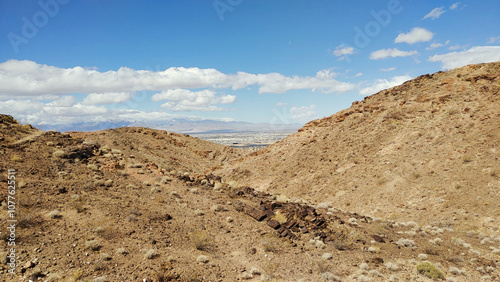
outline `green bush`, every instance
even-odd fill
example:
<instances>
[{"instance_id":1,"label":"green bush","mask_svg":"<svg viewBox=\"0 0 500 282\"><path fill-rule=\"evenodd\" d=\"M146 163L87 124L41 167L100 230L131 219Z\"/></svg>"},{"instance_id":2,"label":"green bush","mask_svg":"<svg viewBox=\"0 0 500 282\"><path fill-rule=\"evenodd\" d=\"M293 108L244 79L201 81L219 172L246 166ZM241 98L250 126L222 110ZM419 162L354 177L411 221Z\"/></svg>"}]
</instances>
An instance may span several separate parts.
<instances>
[{"instance_id":1,"label":"green bush","mask_svg":"<svg viewBox=\"0 0 500 282\"><path fill-rule=\"evenodd\" d=\"M425 261L418 264L417 264L416 268L419 273L424 275L434 280L442 279L446 279L444 273L435 266L429 262Z\"/></svg>"}]
</instances>

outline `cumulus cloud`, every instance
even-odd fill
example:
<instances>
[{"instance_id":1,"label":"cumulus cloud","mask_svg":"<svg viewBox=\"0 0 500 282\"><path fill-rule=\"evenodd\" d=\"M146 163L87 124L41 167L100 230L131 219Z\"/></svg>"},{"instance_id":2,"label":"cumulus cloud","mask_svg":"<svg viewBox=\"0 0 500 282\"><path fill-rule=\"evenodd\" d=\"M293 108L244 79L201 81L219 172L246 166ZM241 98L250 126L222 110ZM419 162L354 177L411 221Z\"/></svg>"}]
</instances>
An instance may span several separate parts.
<instances>
[{"instance_id":1,"label":"cumulus cloud","mask_svg":"<svg viewBox=\"0 0 500 282\"><path fill-rule=\"evenodd\" d=\"M59 97L53 101L47 104L47 106L56 107L68 107L73 106L76 102L76 98L73 96L67 95L69 96L65 96Z\"/></svg>"},{"instance_id":2,"label":"cumulus cloud","mask_svg":"<svg viewBox=\"0 0 500 282\"><path fill-rule=\"evenodd\" d=\"M103 105L107 104L120 103L128 101L131 99L133 95L129 92L121 92L117 93L92 93L86 96L82 102L82 104L87 105Z\"/></svg>"},{"instance_id":3,"label":"cumulus cloud","mask_svg":"<svg viewBox=\"0 0 500 282\"><path fill-rule=\"evenodd\" d=\"M69 106L64 106L47 103L27 98L21 99L11 99L0 102L0 113L13 115L18 121L35 125L56 124L65 124L85 122L92 122L123 121L145 123L152 122L156 122L160 120L170 120L176 118L187 118L193 120L201 120L206 119L224 121L232 121L232 118L225 118L209 117L203 118L195 116L174 114L162 111L145 111L134 109L109 109L104 106L86 105L79 103Z\"/></svg>"},{"instance_id":4,"label":"cumulus cloud","mask_svg":"<svg viewBox=\"0 0 500 282\"><path fill-rule=\"evenodd\" d=\"M341 46L337 46L333 53L337 58L338 56L338 60L341 61L345 59L347 55L353 55L354 53L354 48L352 47L347 47L343 45L339 45Z\"/></svg>"},{"instance_id":5,"label":"cumulus cloud","mask_svg":"<svg viewBox=\"0 0 500 282\"><path fill-rule=\"evenodd\" d=\"M345 92L354 89L354 85L336 80L332 77L318 76L314 77L308 76L285 76L279 73L253 74L242 72L234 74L225 74L215 69L209 69L174 67L161 71L134 70L126 67L122 67L116 71L100 72L96 70L81 67L65 68L38 64L32 61L10 60L0 64L0 95L34 96L47 94L58 95L77 93L112 93L131 92L147 90L152 91L160 91L179 88L230 88L234 90L254 85L259 88L259 93L284 93L290 90L301 89L307 89L318 90L324 93Z\"/></svg>"},{"instance_id":6,"label":"cumulus cloud","mask_svg":"<svg viewBox=\"0 0 500 282\"><path fill-rule=\"evenodd\" d=\"M363 73L359 72L361 73L358 73L354 76L357 77L363 76Z\"/></svg>"},{"instance_id":7,"label":"cumulus cloud","mask_svg":"<svg viewBox=\"0 0 500 282\"><path fill-rule=\"evenodd\" d=\"M411 45L418 42L426 42L432 40L434 33L430 32L430 31L423 28L417 27L414 28L409 31L411 32L405 33L400 33L396 38L394 42L397 43L407 43Z\"/></svg>"},{"instance_id":8,"label":"cumulus cloud","mask_svg":"<svg viewBox=\"0 0 500 282\"><path fill-rule=\"evenodd\" d=\"M359 93L364 96L370 95L378 92L382 90L397 86L413 78L407 75L403 75L405 76L395 76L390 79L391 80L383 79L377 79L374 83L373 81L372 85L361 89Z\"/></svg>"},{"instance_id":9,"label":"cumulus cloud","mask_svg":"<svg viewBox=\"0 0 500 282\"><path fill-rule=\"evenodd\" d=\"M289 111L293 119L302 120L308 120L314 117L316 114L315 110L316 106L314 105L309 105L311 106L291 107Z\"/></svg>"},{"instance_id":10,"label":"cumulus cloud","mask_svg":"<svg viewBox=\"0 0 500 282\"><path fill-rule=\"evenodd\" d=\"M227 95L217 96L215 91L211 90L205 90L193 92L187 89L171 89L153 95L151 100L156 101L169 100L160 106L171 111L202 111L206 112L211 111L222 111L223 109L216 106L218 104L228 104L236 102L236 96L232 95Z\"/></svg>"},{"instance_id":11,"label":"cumulus cloud","mask_svg":"<svg viewBox=\"0 0 500 282\"><path fill-rule=\"evenodd\" d=\"M372 60L376 60L385 59L389 57L405 57L415 55L419 53L415 50L411 51L402 51L396 48L390 48L388 49L383 49L375 51L370 54L370 59Z\"/></svg>"},{"instance_id":12,"label":"cumulus cloud","mask_svg":"<svg viewBox=\"0 0 500 282\"><path fill-rule=\"evenodd\" d=\"M384 68L380 69L382 71L387 72L392 71L396 69L396 67L392 67L388 68Z\"/></svg>"},{"instance_id":13,"label":"cumulus cloud","mask_svg":"<svg viewBox=\"0 0 500 282\"><path fill-rule=\"evenodd\" d=\"M459 52L453 52L445 54L431 56L427 61L436 62L442 62L442 69L450 69L464 66L469 64L486 63L491 62L500 61L500 46L475 46L467 50Z\"/></svg>"},{"instance_id":14,"label":"cumulus cloud","mask_svg":"<svg viewBox=\"0 0 500 282\"><path fill-rule=\"evenodd\" d=\"M446 12L447 11L443 8L445 7L437 7L439 8L435 8L430 12L426 15L425 15L423 19L426 19L430 18L432 20L439 18L442 14ZM452 6L455 5L454 3Z\"/></svg>"}]
</instances>

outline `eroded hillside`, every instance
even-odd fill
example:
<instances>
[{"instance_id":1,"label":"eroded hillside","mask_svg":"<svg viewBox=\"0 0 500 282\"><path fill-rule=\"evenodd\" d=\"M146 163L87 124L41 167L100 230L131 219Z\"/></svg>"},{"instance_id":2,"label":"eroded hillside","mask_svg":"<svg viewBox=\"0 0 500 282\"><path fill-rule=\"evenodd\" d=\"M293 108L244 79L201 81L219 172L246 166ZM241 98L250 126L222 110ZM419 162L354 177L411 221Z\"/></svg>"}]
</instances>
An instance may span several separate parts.
<instances>
[{"instance_id":1,"label":"eroded hillside","mask_svg":"<svg viewBox=\"0 0 500 282\"><path fill-rule=\"evenodd\" d=\"M297 133L265 149L243 158L216 172L225 179L234 181L235 185L250 186L262 191L269 191L308 200L313 203L330 202L339 207L377 217L418 221L422 223L444 224L462 230L488 230L497 232L500 224L500 63L467 66L459 69L422 76L391 89L382 91L354 104L349 108L326 118L310 122Z\"/></svg>"},{"instance_id":2,"label":"eroded hillside","mask_svg":"<svg viewBox=\"0 0 500 282\"><path fill-rule=\"evenodd\" d=\"M10 116L0 115L0 204L0 281L314 281L426 281L446 279L450 281L496 281L500 280L499 187L498 141L499 137L499 63L466 67L445 73L423 76L400 86L374 95L328 118L311 122L298 133L263 150L252 153L169 132L144 128L123 128L93 132L44 132L27 125L20 125ZM15 231L7 229L12 208L8 200L7 177L13 168L16 176ZM7 248L13 233L16 245L14 252ZM15 256L14 274L8 273L13 252Z\"/></svg>"}]
</instances>

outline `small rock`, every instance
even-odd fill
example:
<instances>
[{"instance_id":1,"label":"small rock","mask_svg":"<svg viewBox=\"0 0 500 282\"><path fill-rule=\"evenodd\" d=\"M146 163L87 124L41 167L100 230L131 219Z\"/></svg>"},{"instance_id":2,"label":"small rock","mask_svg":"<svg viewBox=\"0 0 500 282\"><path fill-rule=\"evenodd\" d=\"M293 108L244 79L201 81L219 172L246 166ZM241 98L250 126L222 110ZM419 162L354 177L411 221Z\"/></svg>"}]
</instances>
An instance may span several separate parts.
<instances>
[{"instance_id":1,"label":"small rock","mask_svg":"<svg viewBox=\"0 0 500 282\"><path fill-rule=\"evenodd\" d=\"M35 263L31 261L27 261L24 265L24 268L28 269L34 267L35 265Z\"/></svg>"},{"instance_id":2,"label":"small rock","mask_svg":"<svg viewBox=\"0 0 500 282\"><path fill-rule=\"evenodd\" d=\"M197 257L197 261L203 263L207 263L209 261L209 257L204 255L201 255Z\"/></svg>"},{"instance_id":3,"label":"small rock","mask_svg":"<svg viewBox=\"0 0 500 282\"><path fill-rule=\"evenodd\" d=\"M252 279L253 277L253 275L249 273L245 272L241 274L241 278L246 280L248 279Z\"/></svg>"},{"instance_id":4,"label":"small rock","mask_svg":"<svg viewBox=\"0 0 500 282\"><path fill-rule=\"evenodd\" d=\"M322 255L322 259L325 260L327 260L332 259L333 255L330 253L325 253Z\"/></svg>"},{"instance_id":5,"label":"small rock","mask_svg":"<svg viewBox=\"0 0 500 282\"><path fill-rule=\"evenodd\" d=\"M256 267L252 267L249 272L251 273L249 274L256 275L261 275L261 271L257 268Z\"/></svg>"}]
</instances>

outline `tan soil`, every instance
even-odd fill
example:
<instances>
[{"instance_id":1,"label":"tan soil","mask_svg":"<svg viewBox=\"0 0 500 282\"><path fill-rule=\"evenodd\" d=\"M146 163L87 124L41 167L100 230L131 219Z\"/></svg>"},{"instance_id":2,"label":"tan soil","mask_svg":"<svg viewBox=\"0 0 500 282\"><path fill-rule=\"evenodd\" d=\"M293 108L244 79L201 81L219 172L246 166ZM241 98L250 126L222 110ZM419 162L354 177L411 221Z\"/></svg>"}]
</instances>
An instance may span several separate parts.
<instances>
[{"instance_id":1,"label":"tan soil","mask_svg":"<svg viewBox=\"0 0 500 282\"><path fill-rule=\"evenodd\" d=\"M258 152L230 148L180 134L144 128L124 128L94 132L42 132L26 125L19 125L10 116L0 115L0 171L2 211L0 215L1 249L0 281L229 281L241 280L300 281L429 281L415 266L425 258L440 269L449 281L499 281L500 241L499 225L500 171L499 155L500 125L500 63L469 66L443 73L423 76L392 89L382 91L328 118L311 122L297 133ZM8 274L9 265L5 264L8 248L7 169L16 168L17 223L16 228L16 275Z\"/></svg>"}]
</instances>

